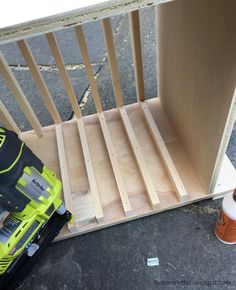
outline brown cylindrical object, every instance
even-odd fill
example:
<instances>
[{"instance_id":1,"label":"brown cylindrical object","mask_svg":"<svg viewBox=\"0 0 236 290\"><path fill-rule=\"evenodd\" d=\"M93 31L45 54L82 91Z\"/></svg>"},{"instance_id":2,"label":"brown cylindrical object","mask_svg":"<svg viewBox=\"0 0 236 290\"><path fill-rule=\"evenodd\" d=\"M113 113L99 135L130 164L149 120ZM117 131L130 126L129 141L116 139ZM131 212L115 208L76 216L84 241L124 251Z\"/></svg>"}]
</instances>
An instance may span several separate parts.
<instances>
[{"instance_id":1,"label":"brown cylindrical object","mask_svg":"<svg viewBox=\"0 0 236 290\"><path fill-rule=\"evenodd\" d=\"M215 227L215 233L218 239L224 243L229 244L236 244L236 193L236 189L233 194L225 197L222 204L222 208L220 214L218 222Z\"/></svg>"}]
</instances>

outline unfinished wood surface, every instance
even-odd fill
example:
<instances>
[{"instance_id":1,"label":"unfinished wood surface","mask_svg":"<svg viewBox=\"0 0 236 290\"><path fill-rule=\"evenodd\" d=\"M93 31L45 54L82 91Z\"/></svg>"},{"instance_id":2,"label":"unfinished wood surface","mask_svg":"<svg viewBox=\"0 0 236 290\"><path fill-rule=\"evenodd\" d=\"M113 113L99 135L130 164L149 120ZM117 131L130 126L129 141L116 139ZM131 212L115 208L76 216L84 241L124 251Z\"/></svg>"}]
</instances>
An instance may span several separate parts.
<instances>
[{"instance_id":1,"label":"unfinished wood surface","mask_svg":"<svg viewBox=\"0 0 236 290\"><path fill-rule=\"evenodd\" d=\"M109 156L112 166L117 185L125 214L127 215L125 216L129 216L132 214L132 210L127 191L121 172L120 167L117 156L114 146L112 142L111 135L110 135L107 123L104 113L99 113L98 116L101 126L103 134L107 148Z\"/></svg>"},{"instance_id":2,"label":"unfinished wood surface","mask_svg":"<svg viewBox=\"0 0 236 290\"><path fill-rule=\"evenodd\" d=\"M123 99L121 85L118 67L116 60L116 56L114 43L112 29L111 23L109 18L105 18L107 19L102 20L103 31L106 49L107 51L109 64L111 75L113 87L114 92L116 101L116 106L119 107L123 106Z\"/></svg>"},{"instance_id":3,"label":"unfinished wood surface","mask_svg":"<svg viewBox=\"0 0 236 290\"><path fill-rule=\"evenodd\" d=\"M196 1L192 0L178 0L157 7L157 50L159 67L158 78L159 95L163 106L174 129L207 192L213 192L231 132L232 124L235 119L233 111L234 93L236 74L236 1L232 0L225 1L217 0Z\"/></svg>"},{"instance_id":4,"label":"unfinished wood surface","mask_svg":"<svg viewBox=\"0 0 236 290\"><path fill-rule=\"evenodd\" d=\"M72 201L72 195L70 181L69 172L67 162L66 154L66 150L64 142L63 132L62 128L62 124L57 124L55 125L56 135L57 145L58 151L58 155L60 166L61 175L63 188L64 200L65 205L68 211L73 215L74 215L74 213ZM72 231L76 230L75 225L76 224L72 224L68 223L68 227L70 231Z\"/></svg>"},{"instance_id":5,"label":"unfinished wood surface","mask_svg":"<svg viewBox=\"0 0 236 290\"><path fill-rule=\"evenodd\" d=\"M82 28L81 26L77 26L75 29L76 34L77 38L80 48L80 50L84 65L85 65L87 75L91 89L92 94L97 112L102 112L103 110L100 98L96 81L93 73L93 69L91 64L88 51Z\"/></svg>"},{"instance_id":6,"label":"unfinished wood surface","mask_svg":"<svg viewBox=\"0 0 236 290\"><path fill-rule=\"evenodd\" d=\"M153 137L153 139L157 147L158 151L159 152L164 165L167 171L173 186L174 186L177 196L178 194L179 201L183 201L187 200L187 192L178 173L174 164L172 160L165 144L158 128L154 120L150 111L147 103L140 102L140 107L143 113L147 123L149 129Z\"/></svg>"},{"instance_id":7,"label":"unfinished wood surface","mask_svg":"<svg viewBox=\"0 0 236 290\"><path fill-rule=\"evenodd\" d=\"M14 131L15 133L19 134L21 133L20 130L12 117L2 102L1 100L0 103L0 120L8 130Z\"/></svg>"},{"instance_id":8,"label":"unfinished wood surface","mask_svg":"<svg viewBox=\"0 0 236 290\"><path fill-rule=\"evenodd\" d=\"M151 134L148 129L139 104L133 104L125 107L129 115L137 141L142 140L142 149L146 151L144 157L148 171L160 199L159 208L153 211L148 197L144 182L140 173L140 169L136 161L120 115L117 109L109 110L104 113L113 145L116 151L122 177L126 186L133 213L129 218L124 214L123 205L117 187L109 157L100 124L98 114L83 117L83 126L87 141L86 146L93 163L93 170L98 178L96 184L99 189L99 199L103 212L104 223L98 223L95 219L95 204L90 189L85 162L86 152L82 150L77 121L74 119L63 123L64 142L67 159L67 164L71 183L72 197L72 202L76 221L79 221L79 231L71 233L65 226L57 239L63 239L120 223L184 205L207 198L213 197L230 192L236 187L236 171L229 161L223 163L221 170L219 184L214 194L210 195L204 190L193 166L183 149L166 116L157 98L145 102L147 102L155 123L158 128L172 160L188 194L186 201L179 202L176 196L174 188L159 154ZM33 131L21 133L21 138L45 164L56 172L57 176L61 179L60 166L57 145L57 139L54 125L43 128L43 137L37 137ZM230 179L230 186L224 177L226 172Z\"/></svg>"},{"instance_id":9,"label":"unfinished wood surface","mask_svg":"<svg viewBox=\"0 0 236 290\"><path fill-rule=\"evenodd\" d=\"M222 165L219 173L215 188L213 193L218 195L216 196L218 197L219 196L223 197L225 194L226 193L231 191L235 186L235 170L234 166L226 155L225 155L223 159Z\"/></svg>"},{"instance_id":10,"label":"unfinished wood surface","mask_svg":"<svg viewBox=\"0 0 236 290\"><path fill-rule=\"evenodd\" d=\"M135 77L136 89L137 97L138 101L144 101L145 98L144 93L144 83L143 70L142 55L141 42L140 25L139 16L139 12L137 9L136 11L130 12L129 15L130 29L131 35L131 39L133 58Z\"/></svg>"},{"instance_id":11,"label":"unfinished wood surface","mask_svg":"<svg viewBox=\"0 0 236 290\"><path fill-rule=\"evenodd\" d=\"M24 40L21 40L17 42L17 44L29 68L37 86L43 98L45 104L52 118L55 123L60 123L61 119L59 114L53 101L47 86L44 81L42 75L36 62L29 47L28 43Z\"/></svg>"},{"instance_id":12,"label":"unfinished wood surface","mask_svg":"<svg viewBox=\"0 0 236 290\"><path fill-rule=\"evenodd\" d=\"M53 56L54 58L61 77L64 84L65 90L68 96L74 112L76 117L79 118L81 117L81 112L78 103L76 95L70 79L66 69L64 63L58 44L54 34L53 33L49 33L45 35L47 36L46 37L49 45Z\"/></svg>"},{"instance_id":13,"label":"unfinished wood surface","mask_svg":"<svg viewBox=\"0 0 236 290\"><path fill-rule=\"evenodd\" d=\"M13 73L9 67L5 59L1 53L0 54L0 74L2 74L9 89L11 91L20 107L26 118L29 122L32 127L35 131L38 136L42 136L41 125L30 105L24 94L15 77Z\"/></svg>"},{"instance_id":14,"label":"unfinished wood surface","mask_svg":"<svg viewBox=\"0 0 236 290\"><path fill-rule=\"evenodd\" d=\"M89 1L90 5L86 0L78 1L71 1L67 3L63 1L56 4L46 1L38 3L30 3L33 7L33 9L29 9L28 4L21 4L30 0L25 0L19 3L15 1L14 6L15 11L18 11L16 5L18 4L22 13L17 13L17 17L5 17L5 15L10 15L12 8L11 2L4 5L0 11L0 42L2 43L21 39L25 37L54 31L68 27L75 26L96 19L101 19L120 14L127 13L133 10L144 7L161 3L164 3L173 0L153 0L150 4L150 0L141 0L137 1L129 0L117 0L111 1L97 0L93 0L94 5L91 5L91 0ZM27 9L21 9L23 7L27 7Z\"/></svg>"},{"instance_id":15,"label":"unfinished wood surface","mask_svg":"<svg viewBox=\"0 0 236 290\"><path fill-rule=\"evenodd\" d=\"M95 215L98 223L100 223L104 222L104 217L100 199L98 190L97 183L94 171L93 164L89 149L88 142L85 129L84 124L82 119L78 120L77 119L78 128L82 147L83 151L84 159L85 163L91 191L92 196L94 204L95 211Z\"/></svg>"},{"instance_id":16,"label":"unfinished wood surface","mask_svg":"<svg viewBox=\"0 0 236 290\"><path fill-rule=\"evenodd\" d=\"M142 151L139 145L134 132L128 116L125 108L120 108L119 111L128 137L133 151L139 167L142 177L144 181L147 192L148 195L153 209L157 209L160 202L151 178L144 160Z\"/></svg>"}]
</instances>

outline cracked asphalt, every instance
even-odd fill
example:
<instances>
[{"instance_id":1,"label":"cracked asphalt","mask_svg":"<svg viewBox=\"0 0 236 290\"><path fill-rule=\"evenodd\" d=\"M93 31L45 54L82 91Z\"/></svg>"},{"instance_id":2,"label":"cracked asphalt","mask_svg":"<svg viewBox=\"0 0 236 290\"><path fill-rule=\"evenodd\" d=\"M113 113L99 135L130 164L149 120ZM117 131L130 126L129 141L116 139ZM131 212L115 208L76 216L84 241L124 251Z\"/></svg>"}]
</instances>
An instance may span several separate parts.
<instances>
[{"instance_id":1,"label":"cracked asphalt","mask_svg":"<svg viewBox=\"0 0 236 290\"><path fill-rule=\"evenodd\" d=\"M236 289L235 266L236 247L223 244L217 240L213 232L214 226L217 220L221 200L210 200L200 202L187 206L81 236L54 244L45 252L44 259L39 262L21 287L25 290L43 290L60 289L69 290L86 289L91 290L101 289L105 290L126 289L148 290L161 289ZM85 72L73 30L70 28L56 33L57 38L70 76L79 101L83 109L83 114L93 113L95 110ZM96 23L91 23L84 26L94 72L96 76L103 104L106 109L114 107L112 99L114 93L112 89L108 64L106 59L101 27ZM72 117L72 112L48 46L44 37L40 37L29 39L29 44L39 64L44 78L64 120ZM117 55L126 104L135 101L134 78L127 16L117 16L112 19L113 30L117 49ZM47 125L52 123L42 102L39 93L32 80L26 65L15 44L8 44L0 47L42 124ZM152 8L141 10L142 41L144 60L145 76L145 93L148 99L157 95L155 57L155 31L153 30L154 12ZM0 95L2 100L23 130L28 130L30 127L5 86L4 82L0 77ZM227 153L232 162L236 167L236 128L235 126L228 148ZM145 259L158 256L160 265L155 267L147 267Z\"/></svg>"}]
</instances>

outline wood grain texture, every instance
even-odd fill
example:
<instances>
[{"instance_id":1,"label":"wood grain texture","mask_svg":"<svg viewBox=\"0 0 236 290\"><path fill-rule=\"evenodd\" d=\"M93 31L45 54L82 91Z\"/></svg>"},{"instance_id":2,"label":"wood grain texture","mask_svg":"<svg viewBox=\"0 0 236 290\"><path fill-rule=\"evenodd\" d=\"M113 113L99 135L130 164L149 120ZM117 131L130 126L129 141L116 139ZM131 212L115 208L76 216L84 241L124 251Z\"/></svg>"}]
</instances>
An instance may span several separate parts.
<instances>
[{"instance_id":1,"label":"wood grain texture","mask_svg":"<svg viewBox=\"0 0 236 290\"><path fill-rule=\"evenodd\" d=\"M2 74L9 89L11 91L20 107L26 118L29 122L32 127L35 131L38 136L42 135L41 125L30 105L30 104L24 94L15 77L13 73L9 67L5 59L1 53L0 54L0 74Z\"/></svg>"},{"instance_id":2,"label":"wood grain texture","mask_svg":"<svg viewBox=\"0 0 236 290\"><path fill-rule=\"evenodd\" d=\"M130 216L132 213L132 208L129 199L126 187L122 176L120 167L119 162L117 156L117 154L112 141L111 135L110 135L107 123L104 113L99 113L98 116L103 134L110 160L112 165L113 171L116 181L123 207L126 216Z\"/></svg>"},{"instance_id":3,"label":"wood grain texture","mask_svg":"<svg viewBox=\"0 0 236 290\"><path fill-rule=\"evenodd\" d=\"M42 75L36 62L33 56L29 46L25 39L17 42L17 44L21 52L21 53L25 60L28 66L38 88L43 98L45 104L52 118L55 123L58 123L63 122L62 121L54 103L51 96L47 86L43 79Z\"/></svg>"},{"instance_id":4,"label":"wood grain texture","mask_svg":"<svg viewBox=\"0 0 236 290\"><path fill-rule=\"evenodd\" d=\"M112 31L112 28L111 23L109 18L107 18L102 20L103 31L105 43L106 48L108 57L109 64L111 75L114 93L115 94L116 106L119 107L123 106L123 99L121 85L119 73L118 65L117 65L115 49Z\"/></svg>"},{"instance_id":5,"label":"wood grain texture","mask_svg":"<svg viewBox=\"0 0 236 290\"><path fill-rule=\"evenodd\" d=\"M62 124L56 124L55 126L57 145L58 151L58 155L62 180L63 189L64 197L64 202L67 209L73 216L75 214L74 213L72 201L72 194L70 182L69 172L67 162L66 151L63 134ZM68 229L72 232L76 230L75 224L72 224L68 223Z\"/></svg>"},{"instance_id":6,"label":"wood grain texture","mask_svg":"<svg viewBox=\"0 0 236 290\"><path fill-rule=\"evenodd\" d=\"M139 101L144 101L145 97L144 92L144 85L143 66L142 57L141 38L140 29L139 12L137 9L136 11L130 12L129 14L129 18L131 37L131 41L133 57L134 68L135 78L136 87L137 99Z\"/></svg>"},{"instance_id":7,"label":"wood grain texture","mask_svg":"<svg viewBox=\"0 0 236 290\"><path fill-rule=\"evenodd\" d=\"M149 173L144 159L142 151L137 140L133 129L127 113L124 107L119 109L120 115L122 120L128 137L133 151L141 173L147 192L151 205L153 209L157 209L159 205L160 201Z\"/></svg>"},{"instance_id":8,"label":"wood grain texture","mask_svg":"<svg viewBox=\"0 0 236 290\"><path fill-rule=\"evenodd\" d=\"M91 195L84 155L78 131L78 126L76 118L63 123L64 142L71 185L73 207L76 219L79 223L79 231L72 233L65 226L59 236L58 240L74 236L131 220L188 204L200 200L225 194L232 191L236 185L236 171L227 157L221 169L217 189L214 194L208 195L202 186L200 180L174 132L158 99L158 98L146 101L172 160L188 194L186 201L180 203L176 196L175 190L157 150L151 134L138 104L133 104L125 107L128 113L136 138L144 152L143 157L160 201L158 209L153 210L151 206L140 170L135 158L118 110L114 109L104 112L113 145L116 151L122 177L126 187L133 212L132 216L127 217L124 213L123 207L119 192L102 132L98 114L83 117L84 127L86 131L87 144L93 164L93 170L96 177L96 184L99 191L99 197L103 212L104 223L97 223ZM39 158L61 178L59 159L58 155L55 125L43 128L43 137L37 137L33 131L21 133L21 137Z\"/></svg>"},{"instance_id":9,"label":"wood grain texture","mask_svg":"<svg viewBox=\"0 0 236 290\"><path fill-rule=\"evenodd\" d=\"M93 69L90 61L89 54L87 48L86 42L85 40L83 31L81 26L76 26L75 29L76 34L80 49L80 50L84 65L85 65L87 75L91 89L92 94L97 112L102 112L103 110L100 98L97 84L93 73Z\"/></svg>"},{"instance_id":10,"label":"wood grain texture","mask_svg":"<svg viewBox=\"0 0 236 290\"><path fill-rule=\"evenodd\" d=\"M204 1L180 0L157 6L157 49L159 69L158 78L159 95L165 112L195 169L206 191L212 194L226 149L227 141L222 146L222 140L228 140L232 128L234 93L236 74L236 1L232 0L208 0Z\"/></svg>"},{"instance_id":11,"label":"wood grain texture","mask_svg":"<svg viewBox=\"0 0 236 290\"><path fill-rule=\"evenodd\" d=\"M47 36L46 37L49 45L53 56L54 58L58 69L62 80L64 84L65 90L69 98L72 107L76 117L79 118L81 117L81 113L80 109L75 92L68 74L58 45L55 35L53 33L49 33L45 35Z\"/></svg>"},{"instance_id":12,"label":"wood grain texture","mask_svg":"<svg viewBox=\"0 0 236 290\"><path fill-rule=\"evenodd\" d=\"M95 211L95 215L98 223L100 223L104 222L104 217L101 203L99 195L96 177L94 172L93 163L90 152L84 124L82 119L78 120L77 119L78 128L82 147L83 151L84 159L86 167L91 192L94 204Z\"/></svg>"},{"instance_id":13,"label":"wood grain texture","mask_svg":"<svg viewBox=\"0 0 236 290\"><path fill-rule=\"evenodd\" d=\"M4 104L0 100L0 120L8 130L14 131L15 133L19 134L21 133L20 130L12 117L6 108Z\"/></svg>"},{"instance_id":14,"label":"wood grain texture","mask_svg":"<svg viewBox=\"0 0 236 290\"><path fill-rule=\"evenodd\" d=\"M150 111L147 103L140 102L140 107L143 113L149 129L155 143L164 165L168 173L170 179L178 197L179 201L183 201L187 200L187 192L177 171L173 161L171 158L163 139Z\"/></svg>"},{"instance_id":15,"label":"wood grain texture","mask_svg":"<svg viewBox=\"0 0 236 290\"><path fill-rule=\"evenodd\" d=\"M65 12L58 15L56 12L52 15L48 16L48 11L46 7L44 10L44 14L31 21L27 19L32 17L30 13L31 11L27 9L22 10L21 13L25 13L26 17L25 22L15 25L14 20L13 21L12 26L3 28L0 29L0 42L4 43L12 41L19 40L25 37L31 36L54 31L68 27L80 25L80 24L92 21L95 19L101 19L110 17L114 15L119 15L123 13L127 13L131 11L136 10L139 8L166 2L173 1L171 0L153 0L150 4L150 0L141 0L137 1L129 0L112 0L108 1L103 1L99 4L85 7L79 9L81 3L77 3L77 8L72 11L66 11L66 7L69 7L65 4L57 3L57 5L65 5ZM7 11L5 14L6 15L10 14ZM4 6L2 9L6 8Z\"/></svg>"}]
</instances>

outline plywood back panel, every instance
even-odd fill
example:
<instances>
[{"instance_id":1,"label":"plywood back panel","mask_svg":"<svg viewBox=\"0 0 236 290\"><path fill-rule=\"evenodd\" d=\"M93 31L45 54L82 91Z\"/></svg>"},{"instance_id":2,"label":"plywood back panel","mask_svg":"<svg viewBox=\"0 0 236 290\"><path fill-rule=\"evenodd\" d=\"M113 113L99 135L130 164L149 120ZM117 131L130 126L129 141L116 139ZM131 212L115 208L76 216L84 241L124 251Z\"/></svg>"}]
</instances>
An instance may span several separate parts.
<instances>
[{"instance_id":1,"label":"plywood back panel","mask_svg":"<svg viewBox=\"0 0 236 290\"><path fill-rule=\"evenodd\" d=\"M207 0L203 1L189 0L180 0L157 6L157 53L159 70L158 75L159 95L166 114L194 167L206 191L212 192L227 144L226 140L230 134L235 116L233 112L234 92L236 80L236 0Z\"/></svg>"}]
</instances>

